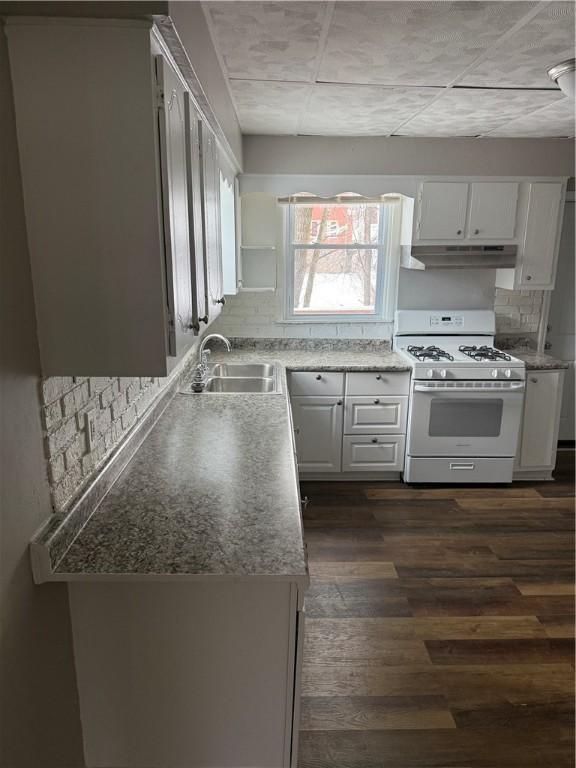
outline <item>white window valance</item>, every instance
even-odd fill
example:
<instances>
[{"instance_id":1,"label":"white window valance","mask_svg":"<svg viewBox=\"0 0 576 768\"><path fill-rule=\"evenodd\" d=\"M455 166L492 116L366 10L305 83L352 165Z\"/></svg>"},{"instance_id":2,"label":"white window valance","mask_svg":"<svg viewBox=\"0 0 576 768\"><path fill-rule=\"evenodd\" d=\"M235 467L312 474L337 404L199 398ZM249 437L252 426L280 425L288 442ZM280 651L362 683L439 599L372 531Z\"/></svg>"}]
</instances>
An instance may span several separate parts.
<instances>
[{"instance_id":1,"label":"white window valance","mask_svg":"<svg viewBox=\"0 0 576 768\"><path fill-rule=\"evenodd\" d=\"M380 203L382 196L392 194L416 198L419 181L414 177L371 175L303 175L275 174L240 174L239 179L240 194L258 193L271 195L278 199L299 196L304 192L322 198L335 198L344 194L360 195L367 198L376 198Z\"/></svg>"}]
</instances>

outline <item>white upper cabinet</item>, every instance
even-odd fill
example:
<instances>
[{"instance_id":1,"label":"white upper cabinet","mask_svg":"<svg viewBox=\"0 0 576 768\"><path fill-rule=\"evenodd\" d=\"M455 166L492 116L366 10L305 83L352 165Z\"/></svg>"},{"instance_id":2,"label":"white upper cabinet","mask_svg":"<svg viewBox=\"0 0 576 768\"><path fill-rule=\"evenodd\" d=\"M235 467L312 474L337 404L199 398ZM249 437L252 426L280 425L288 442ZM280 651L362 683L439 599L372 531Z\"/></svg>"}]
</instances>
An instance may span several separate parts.
<instances>
[{"instance_id":1,"label":"white upper cabinet","mask_svg":"<svg viewBox=\"0 0 576 768\"><path fill-rule=\"evenodd\" d=\"M521 285L532 289L553 288L559 240L561 204L563 195L562 184L558 183L534 183L530 185L527 221L523 244L522 255L518 277Z\"/></svg>"},{"instance_id":2,"label":"white upper cabinet","mask_svg":"<svg viewBox=\"0 0 576 768\"><path fill-rule=\"evenodd\" d=\"M189 237L191 248L191 269L193 278L192 295L192 321L193 329L197 334L208 322L206 296L206 278L204 262L204 240L203 236L201 171L200 130L200 117L191 100L190 95L187 91L184 95L187 141L187 164L186 162Z\"/></svg>"},{"instance_id":3,"label":"white upper cabinet","mask_svg":"<svg viewBox=\"0 0 576 768\"><path fill-rule=\"evenodd\" d=\"M416 221L415 234L417 240L446 242L463 240L492 241L503 241L515 239L518 196L518 182L433 182L427 181L422 183L419 196L419 209Z\"/></svg>"},{"instance_id":4,"label":"white upper cabinet","mask_svg":"<svg viewBox=\"0 0 576 768\"><path fill-rule=\"evenodd\" d=\"M159 119L161 149L160 158L162 177L162 191L167 297L169 311L168 332L170 355L177 356L185 352L193 337L191 333L193 329L191 249L188 215L188 186L186 157L188 140L185 117L185 89L178 75L162 56L158 55L156 59L156 69L158 84L162 95Z\"/></svg>"},{"instance_id":5,"label":"white upper cabinet","mask_svg":"<svg viewBox=\"0 0 576 768\"><path fill-rule=\"evenodd\" d=\"M471 239L497 239L502 240L513 239L515 236L518 194L518 183L496 182L475 182L470 184L469 205L469 215L467 231L467 236Z\"/></svg>"},{"instance_id":6,"label":"white upper cabinet","mask_svg":"<svg viewBox=\"0 0 576 768\"><path fill-rule=\"evenodd\" d=\"M563 214L563 204L565 193L565 181L531 182L524 185L524 195L526 199L526 215L521 230L516 269L498 270L496 282L497 287L518 290L524 289L533 290L551 290L554 286Z\"/></svg>"},{"instance_id":7,"label":"white upper cabinet","mask_svg":"<svg viewBox=\"0 0 576 768\"><path fill-rule=\"evenodd\" d=\"M220 188L219 170L217 148L215 138L209 129L204 123L200 123L200 138L202 162L202 207L205 259L206 285L206 304L208 319L211 323L220 313L224 302L221 253L220 200L219 202Z\"/></svg>"},{"instance_id":8,"label":"white upper cabinet","mask_svg":"<svg viewBox=\"0 0 576 768\"><path fill-rule=\"evenodd\" d=\"M151 22L73 19L13 18L6 22L29 250L43 375L126 376L165 376L191 347L208 299L221 299L218 196L215 139L207 127L202 137L209 150L201 167L197 116L193 111L186 83ZM202 176L206 174L210 188L203 194L201 188ZM215 315L221 305L210 304L208 314ZM203 280L207 265L209 284Z\"/></svg>"},{"instance_id":9,"label":"white upper cabinet","mask_svg":"<svg viewBox=\"0 0 576 768\"><path fill-rule=\"evenodd\" d=\"M417 222L417 237L421 240L458 240L464 238L466 218L468 193L468 183L440 182L424 182L421 187L419 202L419 216Z\"/></svg>"}]
</instances>

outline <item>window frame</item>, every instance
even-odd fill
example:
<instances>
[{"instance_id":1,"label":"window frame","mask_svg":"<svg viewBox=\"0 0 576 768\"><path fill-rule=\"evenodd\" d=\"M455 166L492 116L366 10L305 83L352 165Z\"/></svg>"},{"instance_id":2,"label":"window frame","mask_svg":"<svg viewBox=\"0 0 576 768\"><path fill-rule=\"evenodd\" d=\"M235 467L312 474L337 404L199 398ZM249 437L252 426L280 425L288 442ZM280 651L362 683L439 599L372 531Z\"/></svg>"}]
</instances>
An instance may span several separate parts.
<instances>
[{"instance_id":1,"label":"window frame","mask_svg":"<svg viewBox=\"0 0 576 768\"><path fill-rule=\"evenodd\" d=\"M398 268L397 259L393 258L393 242L399 219L399 207L395 200L374 203L380 207L378 235L378 243L365 245L332 243L328 244L295 244L292 240L293 211L296 205L292 203L285 205L284 222L284 309L282 322L299 324L330 323L355 323L392 322L396 303L396 293ZM336 250L339 245L341 250L371 250L377 253L377 261L374 312L365 314L360 312L341 312L305 314L295 314L294 309L294 260L295 250Z\"/></svg>"}]
</instances>

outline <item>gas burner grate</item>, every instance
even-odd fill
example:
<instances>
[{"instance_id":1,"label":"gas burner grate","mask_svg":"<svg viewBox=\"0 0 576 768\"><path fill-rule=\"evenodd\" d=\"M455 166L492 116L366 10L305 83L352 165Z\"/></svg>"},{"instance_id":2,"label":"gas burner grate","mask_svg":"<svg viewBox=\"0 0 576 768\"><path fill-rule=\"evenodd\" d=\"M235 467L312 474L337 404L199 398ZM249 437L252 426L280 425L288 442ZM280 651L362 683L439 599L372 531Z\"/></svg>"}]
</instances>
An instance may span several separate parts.
<instances>
[{"instance_id":1,"label":"gas burner grate","mask_svg":"<svg viewBox=\"0 0 576 768\"><path fill-rule=\"evenodd\" d=\"M447 352L436 346L428 346L426 347L422 346L412 345L407 347L407 351L413 356L420 361L427 361L425 360L438 361L445 360L452 361L454 360L453 356Z\"/></svg>"},{"instance_id":2,"label":"gas burner grate","mask_svg":"<svg viewBox=\"0 0 576 768\"><path fill-rule=\"evenodd\" d=\"M501 351L491 347L485 346L469 346L463 345L459 347L459 351L473 359L479 362L486 361L511 361L511 356Z\"/></svg>"}]
</instances>

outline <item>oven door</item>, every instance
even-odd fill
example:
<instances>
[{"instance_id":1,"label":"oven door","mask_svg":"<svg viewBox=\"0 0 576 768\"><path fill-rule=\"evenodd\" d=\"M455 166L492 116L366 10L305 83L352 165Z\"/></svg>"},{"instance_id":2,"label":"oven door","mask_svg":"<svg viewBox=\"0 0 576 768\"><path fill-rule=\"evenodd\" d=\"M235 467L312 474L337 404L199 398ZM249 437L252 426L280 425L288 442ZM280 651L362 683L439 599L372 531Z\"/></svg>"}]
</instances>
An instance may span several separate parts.
<instances>
[{"instance_id":1,"label":"oven door","mask_svg":"<svg viewBox=\"0 0 576 768\"><path fill-rule=\"evenodd\" d=\"M437 456L498 457L515 457L523 402L524 382L512 381L413 381L408 434L407 455L433 457Z\"/></svg>"}]
</instances>

